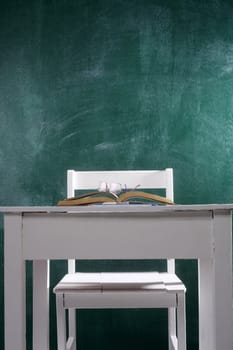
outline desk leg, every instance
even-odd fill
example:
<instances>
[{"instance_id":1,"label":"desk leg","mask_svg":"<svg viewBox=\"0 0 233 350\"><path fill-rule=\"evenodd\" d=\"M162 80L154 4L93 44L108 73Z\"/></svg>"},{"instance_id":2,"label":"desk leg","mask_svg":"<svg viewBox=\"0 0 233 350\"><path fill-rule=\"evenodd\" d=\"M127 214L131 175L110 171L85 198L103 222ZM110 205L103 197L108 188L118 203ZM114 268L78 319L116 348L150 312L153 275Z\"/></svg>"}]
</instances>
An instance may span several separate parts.
<instances>
[{"instance_id":1,"label":"desk leg","mask_svg":"<svg viewBox=\"0 0 233 350\"><path fill-rule=\"evenodd\" d=\"M215 216L213 223L213 256L209 259L203 259L199 260L199 349L202 350L210 349L215 350L223 349L230 350L232 349L232 327L233 323L232 316L232 251L231 228L231 215L219 215L221 214Z\"/></svg>"},{"instance_id":2,"label":"desk leg","mask_svg":"<svg viewBox=\"0 0 233 350\"><path fill-rule=\"evenodd\" d=\"M23 259L22 232L22 216L19 214L5 214L4 219L4 283L4 288L5 292L4 296L5 314L5 350L10 350L14 349L21 350L26 350L26 325L25 294L26 296L25 287L25 262Z\"/></svg>"},{"instance_id":3,"label":"desk leg","mask_svg":"<svg viewBox=\"0 0 233 350\"><path fill-rule=\"evenodd\" d=\"M33 350L49 350L49 261L45 260L34 260L33 263Z\"/></svg>"}]
</instances>

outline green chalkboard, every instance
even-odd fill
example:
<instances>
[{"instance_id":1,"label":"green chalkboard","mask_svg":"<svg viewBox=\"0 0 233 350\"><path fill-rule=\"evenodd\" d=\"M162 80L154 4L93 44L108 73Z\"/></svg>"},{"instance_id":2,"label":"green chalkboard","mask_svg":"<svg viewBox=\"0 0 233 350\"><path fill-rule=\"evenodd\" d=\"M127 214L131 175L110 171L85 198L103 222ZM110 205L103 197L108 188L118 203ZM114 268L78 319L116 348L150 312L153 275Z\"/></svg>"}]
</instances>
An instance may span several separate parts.
<instances>
[{"instance_id":1,"label":"green chalkboard","mask_svg":"<svg viewBox=\"0 0 233 350\"><path fill-rule=\"evenodd\" d=\"M155 169L173 167L175 179L175 199L177 203L217 203L232 202L233 198L233 137L233 3L229 0L79 0L52 0L10 1L2 0L0 18L0 170L1 179L0 205L51 205L66 196L66 170L70 168L85 170ZM78 314L79 349L140 349L149 348L167 349L166 325L167 317L165 312L155 310L107 311L83 311ZM197 263L177 261L177 270L187 287L187 305L188 349L196 350L198 345L197 302ZM132 262L80 261L77 266L81 270L146 270L150 270L163 263L154 261ZM27 348L31 350L31 266L29 262L27 269L27 324ZM66 272L65 262L51 262L52 285ZM56 349L55 311L54 297L51 293L51 349ZM3 273L3 231L1 223L0 256L1 275ZM0 303L3 311L3 279L0 280ZM0 327L0 348L4 347L3 327ZM3 312L0 312L0 321L3 326Z\"/></svg>"}]
</instances>

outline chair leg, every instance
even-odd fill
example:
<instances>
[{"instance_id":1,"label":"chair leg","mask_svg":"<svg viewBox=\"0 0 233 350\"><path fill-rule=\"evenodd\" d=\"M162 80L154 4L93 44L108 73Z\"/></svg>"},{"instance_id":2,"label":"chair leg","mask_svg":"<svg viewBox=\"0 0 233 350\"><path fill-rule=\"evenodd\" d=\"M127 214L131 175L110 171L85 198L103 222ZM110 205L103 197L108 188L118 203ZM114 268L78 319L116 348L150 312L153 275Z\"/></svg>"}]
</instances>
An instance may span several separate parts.
<instances>
[{"instance_id":1,"label":"chair leg","mask_svg":"<svg viewBox=\"0 0 233 350\"><path fill-rule=\"evenodd\" d=\"M76 310L74 309L69 309L68 312L68 323L69 331L68 329L69 334L67 346L68 350L76 350ZM73 259L69 260L68 261L68 272L72 274L73 273L75 273L75 260Z\"/></svg>"},{"instance_id":2,"label":"chair leg","mask_svg":"<svg viewBox=\"0 0 233 350\"><path fill-rule=\"evenodd\" d=\"M70 349L72 350L76 350L76 310L74 309L69 309L68 311L68 315L69 335L69 339L72 339L72 345Z\"/></svg>"},{"instance_id":3,"label":"chair leg","mask_svg":"<svg viewBox=\"0 0 233 350\"><path fill-rule=\"evenodd\" d=\"M175 345L176 331L176 308L169 308L168 311L168 332L169 346L169 350L173 350L176 349L177 345Z\"/></svg>"},{"instance_id":4,"label":"chair leg","mask_svg":"<svg viewBox=\"0 0 233 350\"><path fill-rule=\"evenodd\" d=\"M56 302L57 322L57 349L60 350L66 350L66 317L65 310L63 302L63 294L57 293L56 296Z\"/></svg>"},{"instance_id":5,"label":"chair leg","mask_svg":"<svg viewBox=\"0 0 233 350\"><path fill-rule=\"evenodd\" d=\"M178 293L177 298L178 298L177 315L177 331L178 345L178 349L181 350L186 350L186 320L185 301L185 293Z\"/></svg>"}]
</instances>

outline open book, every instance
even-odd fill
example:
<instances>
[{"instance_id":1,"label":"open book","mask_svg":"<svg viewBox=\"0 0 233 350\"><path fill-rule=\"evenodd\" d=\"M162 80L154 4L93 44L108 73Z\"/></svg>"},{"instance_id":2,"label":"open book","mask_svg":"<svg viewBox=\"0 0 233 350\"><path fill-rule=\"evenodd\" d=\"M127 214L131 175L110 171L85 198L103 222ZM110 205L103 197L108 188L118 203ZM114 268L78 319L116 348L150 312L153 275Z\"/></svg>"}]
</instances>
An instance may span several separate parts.
<instances>
[{"instance_id":1,"label":"open book","mask_svg":"<svg viewBox=\"0 0 233 350\"><path fill-rule=\"evenodd\" d=\"M142 203L147 203L170 204L174 204L170 199L155 194L149 193L142 191L134 190L130 191L124 191L117 195L111 192L99 192L101 191L90 192L85 194L81 194L75 197L62 200L57 203L57 205L62 206L66 206L87 205L91 204L110 203L123 203L125 202L133 204Z\"/></svg>"}]
</instances>

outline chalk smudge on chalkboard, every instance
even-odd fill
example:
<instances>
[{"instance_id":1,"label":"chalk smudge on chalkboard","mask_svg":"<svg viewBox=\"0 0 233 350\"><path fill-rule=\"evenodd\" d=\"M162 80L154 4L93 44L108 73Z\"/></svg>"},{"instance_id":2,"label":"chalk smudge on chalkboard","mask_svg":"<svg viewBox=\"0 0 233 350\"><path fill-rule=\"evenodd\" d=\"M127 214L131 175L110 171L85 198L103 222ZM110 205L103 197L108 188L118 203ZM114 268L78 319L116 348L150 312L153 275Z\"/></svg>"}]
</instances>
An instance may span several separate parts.
<instances>
[{"instance_id":1,"label":"chalk smudge on chalkboard","mask_svg":"<svg viewBox=\"0 0 233 350\"><path fill-rule=\"evenodd\" d=\"M98 62L87 70L85 70L82 72L83 78L90 78L88 79L96 78L100 78L104 76L104 59L103 59Z\"/></svg>"},{"instance_id":2,"label":"chalk smudge on chalkboard","mask_svg":"<svg viewBox=\"0 0 233 350\"><path fill-rule=\"evenodd\" d=\"M151 74L151 69L153 66L156 59L159 62L170 63L171 47L171 11L165 7L155 6L151 6L148 13L148 8L142 12L143 16L141 16L139 35L141 67L143 74ZM148 17L153 17L155 21L148 21Z\"/></svg>"},{"instance_id":3,"label":"chalk smudge on chalkboard","mask_svg":"<svg viewBox=\"0 0 233 350\"><path fill-rule=\"evenodd\" d=\"M75 136L80 133L79 129L78 131L76 131L64 136L61 141L60 143L62 143Z\"/></svg>"},{"instance_id":4,"label":"chalk smudge on chalkboard","mask_svg":"<svg viewBox=\"0 0 233 350\"><path fill-rule=\"evenodd\" d=\"M119 145L119 143L112 143L105 142L95 145L95 147L94 147L96 151L99 151L112 150L118 147Z\"/></svg>"}]
</instances>

